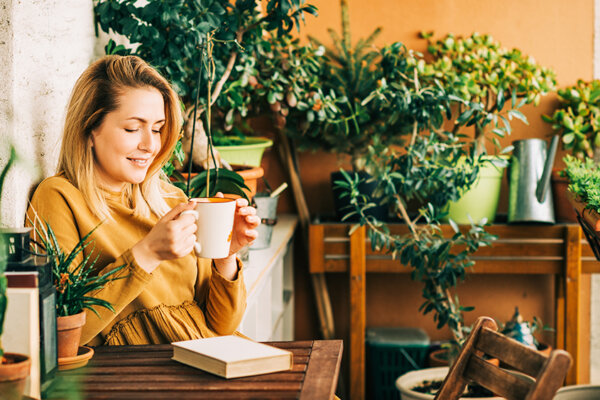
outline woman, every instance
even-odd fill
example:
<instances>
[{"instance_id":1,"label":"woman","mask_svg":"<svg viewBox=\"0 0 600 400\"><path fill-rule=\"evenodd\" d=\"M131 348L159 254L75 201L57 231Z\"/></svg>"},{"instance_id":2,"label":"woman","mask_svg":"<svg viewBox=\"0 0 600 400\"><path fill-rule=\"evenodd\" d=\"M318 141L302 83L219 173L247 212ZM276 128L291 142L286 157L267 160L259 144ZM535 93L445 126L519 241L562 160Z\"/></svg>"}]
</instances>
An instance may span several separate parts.
<instances>
[{"instance_id":1,"label":"woman","mask_svg":"<svg viewBox=\"0 0 600 400\"><path fill-rule=\"evenodd\" d=\"M246 293L240 265L234 254L257 237L256 227L261 222L245 199L237 199L233 237L229 257L217 260L199 259L193 253L196 227L194 215L183 212L196 206L180 190L159 178L161 168L168 159L177 141L181 123L179 99L166 80L137 56L107 56L90 65L75 84L68 107L57 175L42 181L33 196L27 218L46 220L53 229L62 248L69 251L84 236L99 225L92 235L93 245L86 248L85 253L100 254L95 267L103 273L125 264L124 268L115 275L122 279L115 280L93 295L111 302L116 312L98 308L99 317L88 310L81 343L116 345L161 343L233 333L243 317Z\"/></svg>"}]
</instances>

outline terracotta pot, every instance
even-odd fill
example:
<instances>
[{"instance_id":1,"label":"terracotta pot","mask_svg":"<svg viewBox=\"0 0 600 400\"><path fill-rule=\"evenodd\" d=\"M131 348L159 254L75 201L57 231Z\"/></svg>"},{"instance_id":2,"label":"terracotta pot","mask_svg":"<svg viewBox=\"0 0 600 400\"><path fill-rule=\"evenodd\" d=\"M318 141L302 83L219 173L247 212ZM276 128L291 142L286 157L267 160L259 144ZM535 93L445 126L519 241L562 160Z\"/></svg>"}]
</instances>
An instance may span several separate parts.
<instances>
[{"instance_id":1,"label":"terracotta pot","mask_svg":"<svg viewBox=\"0 0 600 400\"><path fill-rule=\"evenodd\" d=\"M264 176L264 171L262 167L254 167L239 165L232 165L233 170L243 177L245 183L250 190L244 190L249 198L252 199L256 193L258 180Z\"/></svg>"},{"instance_id":2,"label":"terracotta pot","mask_svg":"<svg viewBox=\"0 0 600 400\"><path fill-rule=\"evenodd\" d=\"M430 352L428 357L429 363L429 367L441 367L449 365L448 358L448 349L442 348Z\"/></svg>"},{"instance_id":3,"label":"terracotta pot","mask_svg":"<svg viewBox=\"0 0 600 400\"><path fill-rule=\"evenodd\" d=\"M252 199L256 193L258 180L264 176L264 169L261 167L254 167L239 165L232 165L233 170L239 174L243 178L246 185L251 190L243 190L249 198ZM240 196L230 194L226 194L226 197L239 198ZM184 178L187 179L188 173L181 173ZM191 178L195 177L198 173L191 173ZM172 176L171 179L173 181L175 180Z\"/></svg>"},{"instance_id":4,"label":"terracotta pot","mask_svg":"<svg viewBox=\"0 0 600 400\"><path fill-rule=\"evenodd\" d=\"M567 189L569 182L567 178L559 176L559 168L552 171L552 190L556 222L577 222L576 214L572 205L570 204L567 193Z\"/></svg>"},{"instance_id":5,"label":"terracotta pot","mask_svg":"<svg viewBox=\"0 0 600 400\"><path fill-rule=\"evenodd\" d=\"M71 316L57 317L57 332L58 354L58 358L73 357L77 355L81 337L82 329L86 320L86 315L84 311Z\"/></svg>"},{"instance_id":6,"label":"terracotta pot","mask_svg":"<svg viewBox=\"0 0 600 400\"><path fill-rule=\"evenodd\" d=\"M545 343L539 343L537 347L538 352L539 352L544 355L544 356L549 357L553 349L553 347Z\"/></svg>"},{"instance_id":7,"label":"terracotta pot","mask_svg":"<svg viewBox=\"0 0 600 400\"><path fill-rule=\"evenodd\" d=\"M27 355L12 353L5 353L4 356L8 361L7 363L0 364L0 397L4 400L21 400L25 389L25 382L30 373L31 360Z\"/></svg>"},{"instance_id":8,"label":"terracotta pot","mask_svg":"<svg viewBox=\"0 0 600 400\"><path fill-rule=\"evenodd\" d=\"M429 367L445 367L449 366L448 355L448 349L442 348L433 351L429 353ZM497 366L501 365L500 364L499 360L495 358L491 358L487 360L487 361Z\"/></svg>"}]
</instances>

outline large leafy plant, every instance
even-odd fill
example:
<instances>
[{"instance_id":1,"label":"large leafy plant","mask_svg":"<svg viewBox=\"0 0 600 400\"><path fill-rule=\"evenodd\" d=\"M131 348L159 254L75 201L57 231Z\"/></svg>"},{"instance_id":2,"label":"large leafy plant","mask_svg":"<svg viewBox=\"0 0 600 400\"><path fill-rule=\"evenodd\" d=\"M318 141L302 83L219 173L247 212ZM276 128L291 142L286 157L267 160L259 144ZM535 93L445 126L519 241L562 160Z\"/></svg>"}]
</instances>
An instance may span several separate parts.
<instances>
[{"instance_id":1,"label":"large leafy plant","mask_svg":"<svg viewBox=\"0 0 600 400\"><path fill-rule=\"evenodd\" d=\"M241 52L253 52L266 31L274 35L282 35L297 27L306 13L316 14L316 7L305 5L303 0L268 0L262 13L262 3L257 0L244 0L232 2L225 0L152 0L142 3L135 0L95 0L96 19L102 31L119 33L129 40L131 47L117 46L110 41L106 51L138 55L153 65L169 79L182 99L185 111L184 131L182 152L186 153L189 162L187 170L191 175L193 162L199 169L204 165L208 173L205 182L206 192L211 193L210 168L218 168L213 147L211 129L213 117L211 110L214 104L223 114L229 115L229 108L240 108L239 101L244 102L238 86L227 81L238 71L235 67ZM191 188L191 176L187 178L186 193L202 188ZM227 98L219 98L223 91L228 93ZM228 179L227 185L235 184L235 180ZM172 164L167 167L167 172L173 172ZM224 173L224 179L231 174ZM238 187L237 193L243 189Z\"/></svg>"},{"instance_id":2,"label":"large leafy plant","mask_svg":"<svg viewBox=\"0 0 600 400\"><path fill-rule=\"evenodd\" d=\"M551 116L543 115L543 120L551 124L554 131L561 135L564 149L571 151L577 158L592 157L596 162L600 162L600 80L588 81L578 80L576 84L558 91L560 105Z\"/></svg>"},{"instance_id":3,"label":"large leafy plant","mask_svg":"<svg viewBox=\"0 0 600 400\"><path fill-rule=\"evenodd\" d=\"M518 49L505 49L489 35L474 33L468 37L457 37L451 34L434 41L430 33L421 35L428 40L428 52L433 59L428 63L419 60L418 68L423 80L430 83L434 80L441 82L448 94L460 99L454 132L465 124L475 127L475 139L478 153L482 154L486 152L486 139L490 139L499 148L499 138L511 133L511 121L515 118L527 124L527 118L518 110L526 104L538 105L542 96L555 89L556 81L554 72L537 64L533 58L525 55Z\"/></svg>"}]
</instances>

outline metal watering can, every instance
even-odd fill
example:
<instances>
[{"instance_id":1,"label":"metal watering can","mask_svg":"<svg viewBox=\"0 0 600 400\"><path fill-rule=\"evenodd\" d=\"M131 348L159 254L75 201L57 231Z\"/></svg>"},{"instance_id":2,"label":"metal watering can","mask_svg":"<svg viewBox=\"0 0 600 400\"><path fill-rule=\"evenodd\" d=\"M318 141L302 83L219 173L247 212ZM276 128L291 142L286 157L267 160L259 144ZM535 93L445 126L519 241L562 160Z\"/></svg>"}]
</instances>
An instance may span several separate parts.
<instances>
[{"instance_id":1,"label":"metal watering can","mask_svg":"<svg viewBox=\"0 0 600 400\"><path fill-rule=\"evenodd\" d=\"M557 135L552 138L549 151L544 139L528 139L518 140L513 142L514 147L509 172L508 222L538 222L551 223L555 222L553 202L550 192L550 182L551 174L558 143L559 136Z\"/></svg>"}]
</instances>

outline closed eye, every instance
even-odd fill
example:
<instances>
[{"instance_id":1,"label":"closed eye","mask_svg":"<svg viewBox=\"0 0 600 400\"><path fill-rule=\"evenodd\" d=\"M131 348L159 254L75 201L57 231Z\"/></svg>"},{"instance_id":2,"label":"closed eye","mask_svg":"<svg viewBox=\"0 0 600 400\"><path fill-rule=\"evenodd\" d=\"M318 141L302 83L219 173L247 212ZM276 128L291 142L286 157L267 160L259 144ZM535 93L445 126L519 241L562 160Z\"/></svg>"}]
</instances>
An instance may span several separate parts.
<instances>
[{"instance_id":1,"label":"closed eye","mask_svg":"<svg viewBox=\"0 0 600 400\"><path fill-rule=\"evenodd\" d=\"M131 133L136 132L140 129L135 128L137 129L129 129L125 128L125 131Z\"/></svg>"}]
</instances>

